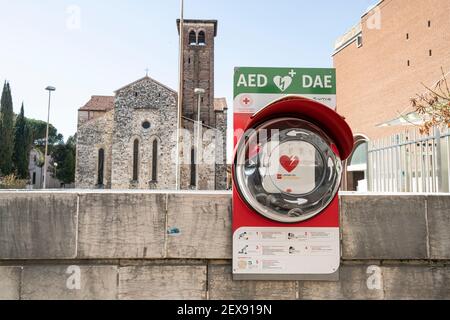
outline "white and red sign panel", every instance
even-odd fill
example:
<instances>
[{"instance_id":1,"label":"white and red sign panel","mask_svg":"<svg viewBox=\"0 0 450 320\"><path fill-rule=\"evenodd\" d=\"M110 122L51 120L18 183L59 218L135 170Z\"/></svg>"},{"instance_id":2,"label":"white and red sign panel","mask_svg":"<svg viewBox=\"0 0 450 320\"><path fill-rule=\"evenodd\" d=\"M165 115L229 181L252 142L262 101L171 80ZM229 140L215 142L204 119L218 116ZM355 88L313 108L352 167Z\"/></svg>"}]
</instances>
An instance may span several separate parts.
<instances>
[{"instance_id":1,"label":"white and red sign panel","mask_svg":"<svg viewBox=\"0 0 450 320\"><path fill-rule=\"evenodd\" d=\"M348 157L353 147L353 137L350 129L343 119L335 112L335 69L253 68L237 68L235 74L234 120L236 156L233 171L234 184L233 195L233 273L236 280L265 279L269 280L288 279L330 279L337 273L340 263L339 219L339 200L337 194L342 169L341 161Z\"/></svg>"}]
</instances>

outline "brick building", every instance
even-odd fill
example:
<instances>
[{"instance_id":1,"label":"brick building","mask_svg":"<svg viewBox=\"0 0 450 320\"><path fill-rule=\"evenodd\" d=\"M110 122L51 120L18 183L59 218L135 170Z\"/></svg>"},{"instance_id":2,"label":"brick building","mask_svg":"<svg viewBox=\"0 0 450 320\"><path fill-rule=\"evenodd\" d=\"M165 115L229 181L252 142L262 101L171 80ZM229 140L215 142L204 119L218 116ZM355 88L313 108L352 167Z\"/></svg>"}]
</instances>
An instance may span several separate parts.
<instances>
[{"instance_id":1,"label":"brick building","mask_svg":"<svg viewBox=\"0 0 450 320\"><path fill-rule=\"evenodd\" d=\"M176 184L176 166L175 159L177 123L177 92L148 76L140 79L117 90L114 96L93 96L87 104L79 109L78 116L76 182L76 188L149 189L174 189ZM187 130L181 146L181 185L183 189L198 188L203 190L226 189L226 145L227 107L225 98L215 99L214 94L214 39L217 34L217 20L186 20L184 27L183 67L184 73L182 127ZM197 108L199 102L201 107L203 154L207 149L210 159L206 161L199 160L201 165L196 167L197 157L196 142L197 130ZM205 93L201 97L194 93L195 88L205 89Z\"/></svg>"},{"instance_id":2,"label":"brick building","mask_svg":"<svg viewBox=\"0 0 450 320\"><path fill-rule=\"evenodd\" d=\"M450 71L450 0L383 0L363 15L359 23L337 40L333 57L337 75L337 104L338 112L346 117L359 141L379 139L403 131L403 127L382 125L412 111L409 98L427 91L422 84L432 87L442 78L441 67L446 73ZM364 146L360 146L356 156L358 160L351 171L358 177L348 180L358 180L364 176L363 167L364 161L363 156ZM356 186L349 186L351 191Z\"/></svg>"}]
</instances>

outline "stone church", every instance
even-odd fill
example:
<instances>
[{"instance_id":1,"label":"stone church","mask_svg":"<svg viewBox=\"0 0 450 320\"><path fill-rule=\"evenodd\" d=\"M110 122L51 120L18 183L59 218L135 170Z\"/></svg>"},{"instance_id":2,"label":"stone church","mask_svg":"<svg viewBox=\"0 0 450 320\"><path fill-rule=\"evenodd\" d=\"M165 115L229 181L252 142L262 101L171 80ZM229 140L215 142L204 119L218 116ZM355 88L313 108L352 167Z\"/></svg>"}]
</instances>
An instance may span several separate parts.
<instances>
[{"instance_id":1,"label":"stone church","mask_svg":"<svg viewBox=\"0 0 450 320\"><path fill-rule=\"evenodd\" d=\"M76 187L83 189L151 189L157 190L172 189L176 188L176 138L178 114L177 109L177 92L157 81L147 76L118 89L113 96L93 96L78 112L77 152L76 163ZM215 99L214 94L214 43L217 32L217 20L185 20L184 25L183 69L184 75L183 88L182 125L184 132L180 148L181 158L181 180L180 184L182 189L221 190L225 189L227 180L226 153L227 105L225 98ZM201 133L202 141L199 155L210 160L201 161L197 167L198 107L200 102ZM204 89L204 94L200 95L195 92L196 88ZM178 31L180 24L177 20Z\"/></svg>"}]
</instances>

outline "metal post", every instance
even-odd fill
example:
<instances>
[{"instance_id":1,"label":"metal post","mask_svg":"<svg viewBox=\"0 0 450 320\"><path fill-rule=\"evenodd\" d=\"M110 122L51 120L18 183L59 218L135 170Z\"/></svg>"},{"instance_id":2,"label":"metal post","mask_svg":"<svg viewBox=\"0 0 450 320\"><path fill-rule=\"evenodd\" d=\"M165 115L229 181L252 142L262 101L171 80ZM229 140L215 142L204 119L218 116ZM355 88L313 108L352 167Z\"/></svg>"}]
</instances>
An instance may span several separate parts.
<instances>
[{"instance_id":1,"label":"metal post","mask_svg":"<svg viewBox=\"0 0 450 320\"><path fill-rule=\"evenodd\" d=\"M374 174L375 180L374 178L375 183L375 187L373 191L375 192L379 192L380 190L380 173L379 154L379 150L378 152L379 145L379 141L378 139L375 143L374 147L376 151L374 153L376 165L375 176Z\"/></svg>"},{"instance_id":2,"label":"metal post","mask_svg":"<svg viewBox=\"0 0 450 320\"><path fill-rule=\"evenodd\" d=\"M417 135L417 131L418 130L414 129L414 151L415 175L414 173L415 181L415 185L416 187L415 192L417 192L418 193L420 189L419 180L419 176L418 159L418 155L417 146L418 142Z\"/></svg>"},{"instance_id":3,"label":"metal post","mask_svg":"<svg viewBox=\"0 0 450 320\"><path fill-rule=\"evenodd\" d=\"M446 192L450 192L450 130L448 127L446 130L446 152L447 168L446 172L447 186Z\"/></svg>"},{"instance_id":4,"label":"metal post","mask_svg":"<svg viewBox=\"0 0 450 320\"><path fill-rule=\"evenodd\" d=\"M48 161L47 157L48 153L49 127L50 116L51 96L51 92L56 90L55 89L55 88L50 86L45 89L49 92L48 107L48 114L47 121L45 146L44 161L44 172L43 185L43 189L46 189L47 185L47 173Z\"/></svg>"},{"instance_id":5,"label":"metal post","mask_svg":"<svg viewBox=\"0 0 450 320\"><path fill-rule=\"evenodd\" d=\"M373 153L371 152L372 148L372 143L373 142L369 141L366 143L368 144L367 151L367 164L366 171L367 187L367 191L372 192L373 192L374 189L372 184L373 182L373 175L374 177L373 170L373 165L374 167L373 160Z\"/></svg>"},{"instance_id":6,"label":"metal post","mask_svg":"<svg viewBox=\"0 0 450 320\"><path fill-rule=\"evenodd\" d=\"M395 155L395 160L396 166L395 175L396 187L395 192L401 192L402 188L402 155L401 138L400 134L398 134L394 137L395 145L396 147L394 151Z\"/></svg>"},{"instance_id":7,"label":"metal post","mask_svg":"<svg viewBox=\"0 0 450 320\"><path fill-rule=\"evenodd\" d=\"M180 190L181 183L180 180L180 148L182 125L182 117L183 95L184 75L183 65L184 33L184 0L181 0L180 5L180 28L179 51L179 81L178 104L178 109L177 132L176 155L176 190Z\"/></svg>"},{"instance_id":8,"label":"metal post","mask_svg":"<svg viewBox=\"0 0 450 320\"><path fill-rule=\"evenodd\" d=\"M386 192L390 192L392 191L391 186L391 178L392 168L390 164L390 160L392 152L391 151L391 142L389 138L390 137L388 137L383 140L386 142L384 142L386 150L386 155L384 161L385 161L387 170L386 169L387 181Z\"/></svg>"},{"instance_id":9,"label":"metal post","mask_svg":"<svg viewBox=\"0 0 450 320\"><path fill-rule=\"evenodd\" d=\"M407 134L408 136L408 170L409 177L408 179L409 183L408 184L408 190L409 192L413 192L413 172L412 168L413 166L412 161L413 163L412 152L413 143L412 138L412 134L411 130L408 130Z\"/></svg>"},{"instance_id":10,"label":"metal post","mask_svg":"<svg viewBox=\"0 0 450 320\"><path fill-rule=\"evenodd\" d=\"M196 162L197 162L196 167L197 165L196 174L196 189L199 190L199 182L200 172L199 174L200 168L200 157L201 151L200 153L201 147L201 129L202 124L201 119L201 97L199 94L198 99L198 116L197 123L198 127L197 132L197 145Z\"/></svg>"},{"instance_id":11,"label":"metal post","mask_svg":"<svg viewBox=\"0 0 450 320\"><path fill-rule=\"evenodd\" d=\"M435 175L436 183L435 181L436 191L437 193L442 192L443 192L443 188L442 167L442 160L441 139L441 135L440 131L438 127L436 127L435 130L435 143L436 143L434 156L435 158Z\"/></svg>"}]
</instances>

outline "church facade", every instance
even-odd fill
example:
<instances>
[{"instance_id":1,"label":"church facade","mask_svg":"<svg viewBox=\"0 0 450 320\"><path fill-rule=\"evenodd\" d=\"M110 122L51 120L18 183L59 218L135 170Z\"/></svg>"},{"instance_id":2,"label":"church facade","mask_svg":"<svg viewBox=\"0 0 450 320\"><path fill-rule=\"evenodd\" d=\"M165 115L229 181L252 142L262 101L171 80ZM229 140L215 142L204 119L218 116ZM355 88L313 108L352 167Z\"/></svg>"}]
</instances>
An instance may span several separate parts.
<instances>
[{"instance_id":1,"label":"church facade","mask_svg":"<svg viewBox=\"0 0 450 320\"><path fill-rule=\"evenodd\" d=\"M148 76L140 79L117 90L113 96L93 96L78 112L77 150L76 165L76 187L83 189L146 189L161 190L174 189L176 185L176 139L178 115L177 110L177 92ZM185 20L184 27L183 67L184 77L183 83L182 142L180 146L180 165L181 179L180 184L182 189L219 190L225 189L227 180L226 151L227 107L225 98L215 99L214 94L214 41L217 34L217 20ZM201 133L200 148L197 147L198 127L198 106L200 102ZM199 95L194 92L196 88L204 89L204 94Z\"/></svg>"}]
</instances>

